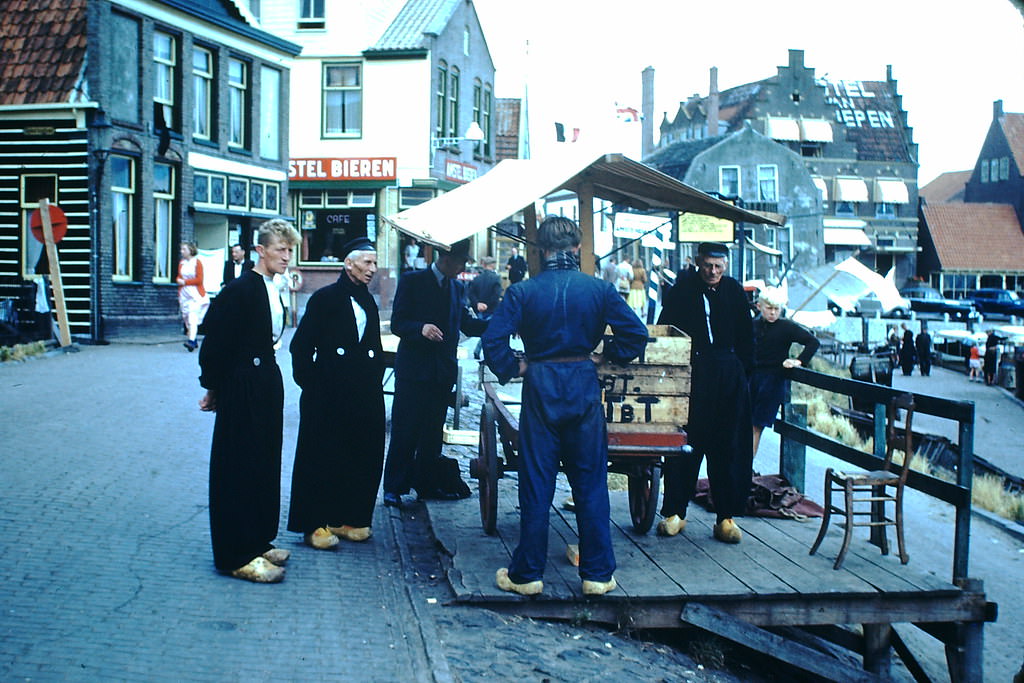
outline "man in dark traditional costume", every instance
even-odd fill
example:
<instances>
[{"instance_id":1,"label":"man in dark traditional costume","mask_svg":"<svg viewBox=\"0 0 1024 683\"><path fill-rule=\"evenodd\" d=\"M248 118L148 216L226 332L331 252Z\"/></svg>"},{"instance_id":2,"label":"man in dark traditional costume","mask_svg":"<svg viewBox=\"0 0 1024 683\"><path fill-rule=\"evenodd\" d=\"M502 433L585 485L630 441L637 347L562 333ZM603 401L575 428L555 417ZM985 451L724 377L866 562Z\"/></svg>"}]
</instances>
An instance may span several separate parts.
<instances>
[{"instance_id":1,"label":"man in dark traditional costume","mask_svg":"<svg viewBox=\"0 0 1024 683\"><path fill-rule=\"evenodd\" d=\"M272 546L279 523L281 453L284 393L281 375L275 357L274 346L284 328L284 309L272 276L285 272L299 237L289 223L276 218L261 225L258 234L259 263L226 286L212 303L204 321L206 335L200 350L201 385L208 390L200 402L200 410L217 412L211 450L209 508L215 568L237 578L264 583L281 582L289 552Z\"/></svg>"},{"instance_id":2,"label":"man in dark traditional costume","mask_svg":"<svg viewBox=\"0 0 1024 683\"><path fill-rule=\"evenodd\" d=\"M373 244L363 236L344 245L344 270L336 282L317 291L311 297L290 345L294 379L302 389L300 401L300 424L292 480L288 530L304 534L305 543L321 550L336 546L339 538L361 542L371 535L372 514L383 468L385 419L382 381L384 370L378 309L367 287L377 269L377 257Z\"/></svg>"},{"instance_id":3,"label":"man in dark traditional costume","mask_svg":"<svg viewBox=\"0 0 1024 683\"><path fill-rule=\"evenodd\" d=\"M468 256L469 241L463 240L441 255L429 268L406 273L400 278L393 303L391 331L400 338L395 363L395 392L392 410L391 434L384 474L384 505L395 507L403 506L402 496L415 487L419 498L449 500L469 497L469 489L458 475L456 462L441 455L442 433L448 406L453 404L458 373L457 353L460 330L470 336L479 336L486 328L487 322L473 317L466 302L463 284L454 278L465 268Z\"/></svg>"},{"instance_id":4,"label":"man in dark traditional costume","mask_svg":"<svg viewBox=\"0 0 1024 683\"><path fill-rule=\"evenodd\" d=\"M538 241L545 258L544 271L510 288L483 336L485 361L502 383L516 376L524 376L520 424L519 501L521 516L519 543L508 567L497 570L496 581L500 589L527 595L540 593L547 554L549 512L560 461L572 486L580 543L580 572L583 594L598 595L615 589L615 559L611 541L607 481L607 435L597 370L590 356L610 324L614 335L604 343L603 354L613 362L626 364L644 351L648 330L615 289L614 285L580 272L578 258L581 233L574 220L551 215L538 228ZM519 361L510 347L509 337L516 333L522 338L527 358Z\"/></svg>"},{"instance_id":5,"label":"man in dark traditional costume","mask_svg":"<svg viewBox=\"0 0 1024 683\"><path fill-rule=\"evenodd\" d=\"M702 458L708 457L708 472L717 519L713 532L716 539L728 543L739 543L743 535L732 518L745 512L751 479L752 457L752 427L748 380L753 364L752 322L749 305L739 282L725 274L728 262L728 250L723 244L701 243L698 248L697 269L684 271L666 295L659 323L674 325L692 338L691 394L687 433L693 454L666 460L664 468L665 492L662 509L664 517L656 529L661 536L674 536L684 529L687 504L694 493Z\"/></svg>"}]
</instances>

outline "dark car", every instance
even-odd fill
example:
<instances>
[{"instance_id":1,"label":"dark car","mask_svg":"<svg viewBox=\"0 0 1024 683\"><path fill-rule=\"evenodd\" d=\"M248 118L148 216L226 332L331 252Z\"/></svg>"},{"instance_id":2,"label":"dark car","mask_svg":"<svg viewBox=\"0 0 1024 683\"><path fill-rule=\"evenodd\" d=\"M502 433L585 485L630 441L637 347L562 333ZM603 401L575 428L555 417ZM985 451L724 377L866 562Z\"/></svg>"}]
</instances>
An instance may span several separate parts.
<instances>
[{"instance_id":1,"label":"dark car","mask_svg":"<svg viewBox=\"0 0 1024 683\"><path fill-rule=\"evenodd\" d=\"M901 294L908 299L912 310L919 313L927 313L943 315L948 314L952 320L966 321L974 314L974 307L971 301L949 299L945 297L937 290L931 287L922 285L912 285L901 290Z\"/></svg>"},{"instance_id":2,"label":"dark car","mask_svg":"<svg viewBox=\"0 0 1024 683\"><path fill-rule=\"evenodd\" d=\"M1024 316L1024 303L1015 292L1003 289L986 288L976 290L969 295L979 313L986 315Z\"/></svg>"}]
</instances>

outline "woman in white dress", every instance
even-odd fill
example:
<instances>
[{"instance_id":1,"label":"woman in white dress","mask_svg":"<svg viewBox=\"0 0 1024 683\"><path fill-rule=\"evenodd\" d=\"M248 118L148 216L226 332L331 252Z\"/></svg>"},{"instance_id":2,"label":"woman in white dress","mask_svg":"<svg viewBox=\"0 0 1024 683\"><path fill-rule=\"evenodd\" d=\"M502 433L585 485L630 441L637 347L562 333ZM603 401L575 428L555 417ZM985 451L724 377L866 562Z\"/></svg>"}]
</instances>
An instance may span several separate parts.
<instances>
[{"instance_id":1,"label":"woman in white dress","mask_svg":"<svg viewBox=\"0 0 1024 683\"><path fill-rule=\"evenodd\" d=\"M190 353L198 347L196 340L199 323L200 325L211 302L203 286L203 267L197 256L197 247L194 243L182 242L180 246L180 254L181 258L176 281L179 286L178 292L180 309L187 336L184 346Z\"/></svg>"}]
</instances>

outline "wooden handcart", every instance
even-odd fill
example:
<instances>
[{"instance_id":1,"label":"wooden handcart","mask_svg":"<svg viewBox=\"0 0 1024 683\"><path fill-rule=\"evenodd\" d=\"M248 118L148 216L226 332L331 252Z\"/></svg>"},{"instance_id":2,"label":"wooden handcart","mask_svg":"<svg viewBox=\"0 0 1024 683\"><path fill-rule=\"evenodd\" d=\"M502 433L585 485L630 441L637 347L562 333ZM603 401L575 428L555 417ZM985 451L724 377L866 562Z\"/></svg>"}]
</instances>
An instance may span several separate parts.
<instances>
[{"instance_id":1,"label":"wooden handcart","mask_svg":"<svg viewBox=\"0 0 1024 683\"><path fill-rule=\"evenodd\" d=\"M642 535L651 529L656 511L664 458L677 457L690 451L683 426L687 419L690 372L689 363L690 340L685 334L669 326L648 326L650 335L647 350L641 359L625 367L605 362L598 363L598 372L602 387L608 433L608 470L627 476L630 518L634 531ZM485 533L492 535L497 531L498 483L506 471L515 471L518 466L519 436L518 419L508 407L515 403L503 401L494 382L483 382L484 400L481 411L478 456L470 462L470 476L478 480L481 521Z\"/></svg>"}]
</instances>

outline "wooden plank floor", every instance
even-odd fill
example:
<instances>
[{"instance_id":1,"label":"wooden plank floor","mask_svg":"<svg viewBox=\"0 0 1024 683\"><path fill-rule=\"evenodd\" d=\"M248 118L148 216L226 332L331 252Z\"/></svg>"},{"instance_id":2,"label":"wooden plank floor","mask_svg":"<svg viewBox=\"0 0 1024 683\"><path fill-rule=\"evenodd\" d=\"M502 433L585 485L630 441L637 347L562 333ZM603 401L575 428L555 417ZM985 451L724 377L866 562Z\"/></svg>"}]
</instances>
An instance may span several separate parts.
<instances>
[{"instance_id":1,"label":"wooden plank floor","mask_svg":"<svg viewBox=\"0 0 1024 683\"><path fill-rule=\"evenodd\" d=\"M739 545L726 545L711 538L714 515L691 503L686 531L672 539L634 533L630 525L626 492L611 491L613 541L618 567L615 575L620 588L599 599L582 597L578 572L565 557L567 543L577 543L574 514L558 508L566 492L561 486L552 509L544 593L531 599L500 591L494 584L495 569L506 567L518 539L517 476L512 473L499 481L498 534L488 537L481 529L477 496L458 502L432 502L427 506L435 536L451 556L448 576L458 602L505 606L530 616L557 616L565 613L564 604L601 603L607 616L630 605L647 604L639 618L650 623L637 623L637 615L629 615L635 626L678 625L679 608L689 601L734 605L736 613L749 613L766 624L775 618L764 616L766 602L774 606L784 623L874 623L886 621L946 621L951 616L977 612L976 600L968 606L961 589L913 566L914 543L924 539L908 539L911 563L903 566L894 555L885 556L867 541L865 529L857 529L844 565L838 572L832 568L843 535L835 520L817 555L807 555L820 525L819 518L804 522L749 517L738 520L745 537ZM840 614L849 621L830 621ZM667 613L652 616L658 608Z\"/></svg>"}]
</instances>

